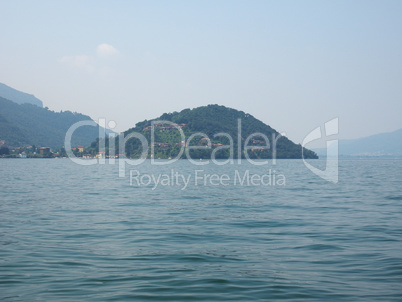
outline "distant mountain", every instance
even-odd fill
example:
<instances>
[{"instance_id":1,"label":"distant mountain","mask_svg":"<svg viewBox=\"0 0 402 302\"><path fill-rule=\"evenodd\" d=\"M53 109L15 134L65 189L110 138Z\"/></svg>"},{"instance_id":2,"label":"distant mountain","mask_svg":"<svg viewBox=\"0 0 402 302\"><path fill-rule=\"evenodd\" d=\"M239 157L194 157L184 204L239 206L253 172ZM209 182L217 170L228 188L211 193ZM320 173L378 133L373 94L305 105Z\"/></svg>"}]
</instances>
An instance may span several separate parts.
<instances>
[{"instance_id":1,"label":"distant mountain","mask_svg":"<svg viewBox=\"0 0 402 302\"><path fill-rule=\"evenodd\" d=\"M350 156L402 156L402 129L391 132L378 134L370 136L357 139L345 140L340 140L338 144L339 144L339 155ZM325 155L325 149L314 149L320 155Z\"/></svg>"},{"instance_id":2,"label":"distant mountain","mask_svg":"<svg viewBox=\"0 0 402 302\"><path fill-rule=\"evenodd\" d=\"M179 153L184 143L177 128L174 127L167 122L178 124L185 136L186 146L203 146L209 148L194 150L189 148L191 158L211 158L212 152L216 151L216 158L229 158L230 153L228 148L222 148L222 145L230 145L230 138L218 133L226 133L232 138L234 151L233 158L238 158L238 146L241 150L240 157L245 158L244 147L248 137L253 134L259 133L261 134L250 137L247 146L251 146L247 154L252 158L256 159L261 158L273 158L272 149L273 141L272 136L278 137L279 133L274 129L253 117L252 115L233 109L217 105L210 105L191 109L185 109L180 112L166 113L153 120L140 122L133 128L128 130L123 134L127 135L133 132L140 133L147 139L149 144L151 144L151 129L152 121L166 121L157 123L154 128L155 140L154 149L155 157L160 158L175 158ZM281 137L277 140L276 153L276 158L302 158L302 146L294 143L285 137ZM125 151L127 156L138 157L142 154L142 146L138 139L132 139L127 142ZM308 149L304 149L304 158L317 158L316 154ZM238 135L238 119L241 119L241 137L239 142ZM269 139L270 148L263 148L267 145L262 136L263 134ZM201 132L208 136L207 138L196 134ZM190 136L194 136L192 138L189 143ZM95 142L92 146L97 147ZM116 142L116 146L120 145ZM149 152L148 156L152 156Z\"/></svg>"},{"instance_id":3,"label":"distant mountain","mask_svg":"<svg viewBox=\"0 0 402 302\"><path fill-rule=\"evenodd\" d=\"M64 140L67 130L75 123L81 121L93 121L90 117L85 115L68 111L62 112L56 112L30 104L17 104L9 100L0 97L0 140L4 140L6 145L14 147L28 145L45 146L55 149L60 148L64 145ZM98 137L99 130L99 126L84 126L77 129L74 133L72 139L72 146L80 145L87 146Z\"/></svg>"},{"instance_id":4,"label":"distant mountain","mask_svg":"<svg viewBox=\"0 0 402 302\"><path fill-rule=\"evenodd\" d=\"M35 105L39 107L43 107L43 105L42 101L38 99L33 95L22 92L8 86L2 83L0 83L0 97L7 99L14 102L18 104L22 104L26 103Z\"/></svg>"}]
</instances>

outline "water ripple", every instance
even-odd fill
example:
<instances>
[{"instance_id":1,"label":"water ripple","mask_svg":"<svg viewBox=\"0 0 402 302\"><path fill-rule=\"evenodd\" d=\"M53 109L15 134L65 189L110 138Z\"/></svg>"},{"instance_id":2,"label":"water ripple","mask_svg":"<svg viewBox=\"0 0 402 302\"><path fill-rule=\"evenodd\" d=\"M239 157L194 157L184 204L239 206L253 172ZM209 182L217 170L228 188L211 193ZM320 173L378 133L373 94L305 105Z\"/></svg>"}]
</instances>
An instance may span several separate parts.
<instances>
[{"instance_id":1,"label":"water ripple","mask_svg":"<svg viewBox=\"0 0 402 302\"><path fill-rule=\"evenodd\" d=\"M67 160L2 160L0 182L0 301L262 301L273 300L399 301L402 296L402 184L402 160L340 161L339 185L327 183L309 172L300 160L279 160L276 169L287 177L286 187L236 186L190 186L184 191L174 186L162 187L152 190L154 186L131 187L128 179L119 179L117 166L78 166ZM218 173L233 174L234 166L204 166L205 173ZM137 168L149 173L170 173L171 167L146 165ZM175 170L191 173L195 168L186 161L179 161L174 166ZM266 172L263 167L241 165L241 169L250 169L253 173Z\"/></svg>"}]
</instances>

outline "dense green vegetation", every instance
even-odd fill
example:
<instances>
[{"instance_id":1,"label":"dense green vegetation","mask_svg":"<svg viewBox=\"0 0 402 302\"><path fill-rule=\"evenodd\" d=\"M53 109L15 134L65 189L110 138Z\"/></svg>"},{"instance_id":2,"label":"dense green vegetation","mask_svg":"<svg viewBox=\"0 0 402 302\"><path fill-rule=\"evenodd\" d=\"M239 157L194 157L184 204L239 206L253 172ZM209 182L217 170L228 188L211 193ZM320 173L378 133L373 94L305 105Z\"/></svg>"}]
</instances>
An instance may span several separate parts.
<instances>
[{"instance_id":1,"label":"dense green vegetation","mask_svg":"<svg viewBox=\"0 0 402 302\"><path fill-rule=\"evenodd\" d=\"M182 126L186 144L190 146L189 153L192 159L203 158L210 158L213 153L216 158L221 159L230 158L230 148L222 147L232 142L233 158L248 156L255 159L262 158L302 158L302 147L294 143L285 137L281 137L277 131L252 116L241 111L217 105L209 105L192 109L185 109L180 112L166 113L156 119L137 123L135 127L124 132L125 137L133 133L139 133L146 138L150 147L148 151L148 158L153 154L155 158L174 158L179 154L182 144L182 139L180 135L180 131L166 123L154 126L154 145L151 144L151 124L160 121L168 121ZM132 138L125 144L125 154L129 157L140 157L142 152L142 145L139 139ZM304 148L303 152L305 158L317 158L317 154ZM93 149L99 150L99 140L90 145ZM241 122L240 141L238 137L238 122L239 118ZM119 142L116 142L115 154L123 153L118 150ZM246 155L245 151L245 143L249 148ZM108 142L106 142L106 152L108 155ZM191 149L197 145L201 149ZM205 135L194 135L201 132ZM223 132L227 135L217 135ZM273 146L276 139L276 147ZM186 157L185 152L182 157Z\"/></svg>"},{"instance_id":2,"label":"dense green vegetation","mask_svg":"<svg viewBox=\"0 0 402 302\"><path fill-rule=\"evenodd\" d=\"M70 126L79 121L91 120L92 119L88 116L68 111L60 112L56 112L30 104L17 104L1 97L0 98L0 140L4 140L8 146L20 146L29 145L46 146L55 149L61 148L64 144L65 135ZM87 146L98 137L99 130L99 126L84 126L77 129L74 133L72 141L72 146L82 145Z\"/></svg>"}]
</instances>

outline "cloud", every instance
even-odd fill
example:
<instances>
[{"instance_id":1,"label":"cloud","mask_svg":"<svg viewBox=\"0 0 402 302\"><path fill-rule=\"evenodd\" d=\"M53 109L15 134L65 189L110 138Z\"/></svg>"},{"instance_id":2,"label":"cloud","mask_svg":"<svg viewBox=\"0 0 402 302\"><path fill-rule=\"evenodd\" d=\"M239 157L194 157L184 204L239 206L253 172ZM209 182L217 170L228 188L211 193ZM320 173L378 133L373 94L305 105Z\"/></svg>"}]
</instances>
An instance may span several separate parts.
<instances>
[{"instance_id":1,"label":"cloud","mask_svg":"<svg viewBox=\"0 0 402 302\"><path fill-rule=\"evenodd\" d=\"M82 68L80 69L85 69L86 71L91 72L94 70L93 62L93 58L89 56L85 55L78 55L76 56L63 56L60 60L61 63L75 67Z\"/></svg>"},{"instance_id":2,"label":"cloud","mask_svg":"<svg viewBox=\"0 0 402 302\"><path fill-rule=\"evenodd\" d=\"M98 46L96 52L98 57L106 57L119 55L119 51L116 48L109 44L104 43L99 45Z\"/></svg>"},{"instance_id":3,"label":"cloud","mask_svg":"<svg viewBox=\"0 0 402 302\"><path fill-rule=\"evenodd\" d=\"M64 56L59 60L59 62L69 67L78 69L83 70L90 73L95 72L99 73L103 75L105 74L105 70L109 70L111 66L107 66L111 63L101 59L114 57L120 54L120 52L110 44L103 43L97 46L96 50L96 54L88 55Z\"/></svg>"}]
</instances>

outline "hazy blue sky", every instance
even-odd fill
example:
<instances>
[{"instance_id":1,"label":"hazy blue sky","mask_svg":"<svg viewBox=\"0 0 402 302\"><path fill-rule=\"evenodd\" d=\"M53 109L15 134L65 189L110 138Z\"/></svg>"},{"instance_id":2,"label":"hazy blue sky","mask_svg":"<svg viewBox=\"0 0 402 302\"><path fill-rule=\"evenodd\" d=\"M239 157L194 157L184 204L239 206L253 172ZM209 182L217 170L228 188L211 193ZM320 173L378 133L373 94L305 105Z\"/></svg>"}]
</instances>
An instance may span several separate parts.
<instances>
[{"instance_id":1,"label":"hazy blue sky","mask_svg":"<svg viewBox=\"0 0 402 302\"><path fill-rule=\"evenodd\" d=\"M222 1L0 1L0 82L37 96L52 110L70 110L90 115L95 120L101 117L116 121L118 131L123 131L140 121L156 117L164 113L210 104L220 104L247 112L278 130L286 132L289 138L299 143L307 133L334 117L339 117L341 138L354 138L381 132L392 131L402 127L402 1Z\"/></svg>"}]
</instances>

